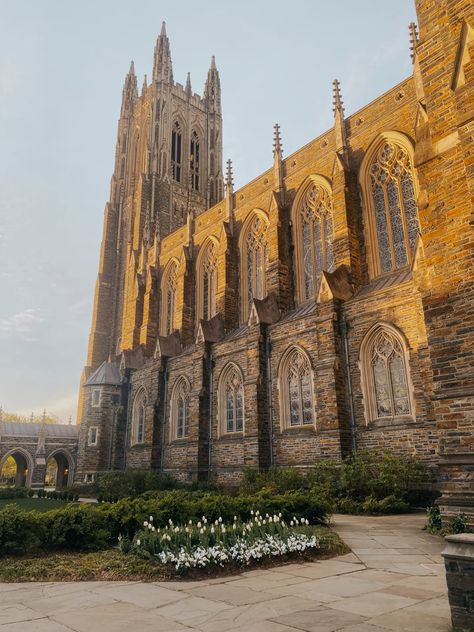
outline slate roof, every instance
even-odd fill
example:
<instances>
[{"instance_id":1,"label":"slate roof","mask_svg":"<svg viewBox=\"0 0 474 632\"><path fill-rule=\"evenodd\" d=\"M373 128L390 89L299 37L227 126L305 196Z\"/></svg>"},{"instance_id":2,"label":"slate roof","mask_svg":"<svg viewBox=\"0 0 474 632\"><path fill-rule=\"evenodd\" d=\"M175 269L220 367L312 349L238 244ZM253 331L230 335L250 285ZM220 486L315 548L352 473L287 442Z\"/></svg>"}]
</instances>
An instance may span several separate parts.
<instances>
[{"instance_id":1,"label":"slate roof","mask_svg":"<svg viewBox=\"0 0 474 632\"><path fill-rule=\"evenodd\" d=\"M35 437L39 435L41 428L43 424L39 423L31 423L9 422L2 421L0 424L0 436L16 436ZM44 424L45 435L50 437L65 438L74 438L78 436L79 426L75 425L61 424Z\"/></svg>"},{"instance_id":2,"label":"slate roof","mask_svg":"<svg viewBox=\"0 0 474 632\"><path fill-rule=\"evenodd\" d=\"M116 364L110 362L104 361L96 370L95 372L91 374L83 386L102 385L120 385L122 382L122 377L119 368Z\"/></svg>"}]
</instances>

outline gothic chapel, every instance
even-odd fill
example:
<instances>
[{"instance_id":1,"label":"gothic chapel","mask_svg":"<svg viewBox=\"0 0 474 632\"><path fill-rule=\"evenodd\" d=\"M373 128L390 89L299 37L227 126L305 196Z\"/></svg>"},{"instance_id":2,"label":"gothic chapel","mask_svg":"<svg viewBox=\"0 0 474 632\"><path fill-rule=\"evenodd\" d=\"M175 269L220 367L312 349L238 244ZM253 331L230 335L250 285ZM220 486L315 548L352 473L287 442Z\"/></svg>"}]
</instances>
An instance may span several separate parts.
<instances>
[{"instance_id":1,"label":"gothic chapel","mask_svg":"<svg viewBox=\"0 0 474 632\"><path fill-rule=\"evenodd\" d=\"M138 90L133 61L125 80L109 201L105 207L103 236L88 354L78 401L80 425L76 481L92 481L97 473L113 469L144 468L167 472L183 480L211 480L230 485L237 483L244 467L307 467L324 458L342 459L353 450L389 448L427 460L439 480L444 511L474 511L474 288L473 284L474 114L474 4L468 0L416 0L419 30L410 24L413 74L351 116L345 116L339 83L334 81L334 126L285 159L278 125L274 125L273 166L240 189L234 190L230 159L223 173L221 92L219 73L212 57L202 97L193 92L189 75L184 86L174 81L168 36L163 23L155 48L152 79Z\"/></svg>"}]
</instances>

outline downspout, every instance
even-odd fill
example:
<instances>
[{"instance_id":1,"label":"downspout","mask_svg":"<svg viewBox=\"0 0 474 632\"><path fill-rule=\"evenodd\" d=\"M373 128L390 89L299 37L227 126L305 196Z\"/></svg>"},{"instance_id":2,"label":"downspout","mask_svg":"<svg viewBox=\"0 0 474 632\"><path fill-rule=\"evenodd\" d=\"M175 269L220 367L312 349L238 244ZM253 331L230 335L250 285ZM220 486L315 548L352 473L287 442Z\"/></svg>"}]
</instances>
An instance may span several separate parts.
<instances>
[{"instance_id":1,"label":"downspout","mask_svg":"<svg viewBox=\"0 0 474 632\"><path fill-rule=\"evenodd\" d=\"M265 332L265 349L267 365L267 396L268 400L269 422L269 448L270 468L273 464L273 417L272 394L272 381L271 358L272 345L268 335L268 329Z\"/></svg>"},{"instance_id":2,"label":"downspout","mask_svg":"<svg viewBox=\"0 0 474 632\"><path fill-rule=\"evenodd\" d=\"M354 453L357 449L355 416L353 393L351 373L347 331L348 331L348 324L343 313L342 313L340 321L340 330L343 343L344 355L344 360L346 375L346 379L348 395L349 408L350 428L351 448Z\"/></svg>"},{"instance_id":3,"label":"downspout","mask_svg":"<svg viewBox=\"0 0 474 632\"><path fill-rule=\"evenodd\" d=\"M160 471L163 472L164 470L164 460L165 438L165 431L166 411L168 388L168 378L167 359L165 356L163 359L163 394L162 417L162 432L161 443L160 466Z\"/></svg>"},{"instance_id":4,"label":"downspout","mask_svg":"<svg viewBox=\"0 0 474 632\"><path fill-rule=\"evenodd\" d=\"M132 386L131 383L131 374L130 370L127 370L127 392L128 390L127 399L127 404L126 427L126 431L124 435L125 439L124 444L124 452L123 469L125 472L127 468L128 456L129 435L130 423L130 419L132 412L132 410L130 394Z\"/></svg>"},{"instance_id":5,"label":"downspout","mask_svg":"<svg viewBox=\"0 0 474 632\"><path fill-rule=\"evenodd\" d=\"M212 348L209 344L208 355L207 353L208 361L208 368L209 390L209 422L208 445L208 481L211 482L212 460L212 438L213 416L213 361Z\"/></svg>"}]
</instances>

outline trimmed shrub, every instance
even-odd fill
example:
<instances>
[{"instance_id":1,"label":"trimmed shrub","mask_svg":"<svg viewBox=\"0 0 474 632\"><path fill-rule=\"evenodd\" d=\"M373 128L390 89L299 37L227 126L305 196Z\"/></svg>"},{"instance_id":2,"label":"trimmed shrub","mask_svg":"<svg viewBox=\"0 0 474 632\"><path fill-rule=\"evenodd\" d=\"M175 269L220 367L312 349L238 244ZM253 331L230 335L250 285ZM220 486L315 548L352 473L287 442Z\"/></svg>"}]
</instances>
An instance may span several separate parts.
<instances>
[{"instance_id":1,"label":"trimmed shrub","mask_svg":"<svg viewBox=\"0 0 474 632\"><path fill-rule=\"evenodd\" d=\"M6 500L20 498L26 498L28 495L28 489L23 487L5 487L0 489L0 500Z\"/></svg>"},{"instance_id":2,"label":"trimmed shrub","mask_svg":"<svg viewBox=\"0 0 474 632\"><path fill-rule=\"evenodd\" d=\"M22 510L17 506L12 504L7 506L0 511L0 552L2 555L13 554L20 554L35 551L40 549L46 534L40 512L26 512Z\"/></svg>"}]
</instances>

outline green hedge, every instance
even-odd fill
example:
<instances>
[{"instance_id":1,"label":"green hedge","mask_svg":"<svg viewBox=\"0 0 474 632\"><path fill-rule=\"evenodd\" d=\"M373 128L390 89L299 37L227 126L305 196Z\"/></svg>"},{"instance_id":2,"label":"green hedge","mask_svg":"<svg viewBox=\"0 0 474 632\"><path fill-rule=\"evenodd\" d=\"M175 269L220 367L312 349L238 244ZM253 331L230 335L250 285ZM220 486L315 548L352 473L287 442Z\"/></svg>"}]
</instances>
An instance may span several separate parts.
<instances>
[{"instance_id":1,"label":"green hedge","mask_svg":"<svg viewBox=\"0 0 474 632\"><path fill-rule=\"evenodd\" d=\"M149 516L153 516L155 526L164 526L170 519L174 522L183 524L191 520L198 520L205 516L212 521L220 517L226 522L232 521L235 515L244 521L249 518L252 510L259 509L262 514L281 513L285 520L290 520L294 515L307 518L313 524L326 522L330 507L327 502L305 492L296 491L274 495L264 491L251 496L227 496L204 492L191 492L178 490L169 492L150 492L134 499L123 499L115 503L67 505L63 508L42 513L35 511L26 512L11 504L0 512L0 555L62 549L85 550L97 550L116 543L120 534L131 538Z\"/></svg>"},{"instance_id":2,"label":"green hedge","mask_svg":"<svg viewBox=\"0 0 474 632\"><path fill-rule=\"evenodd\" d=\"M17 487L19 488L11 487L0 488L0 500L13 499L20 498L24 498L28 497L28 489L23 487Z\"/></svg>"}]
</instances>

